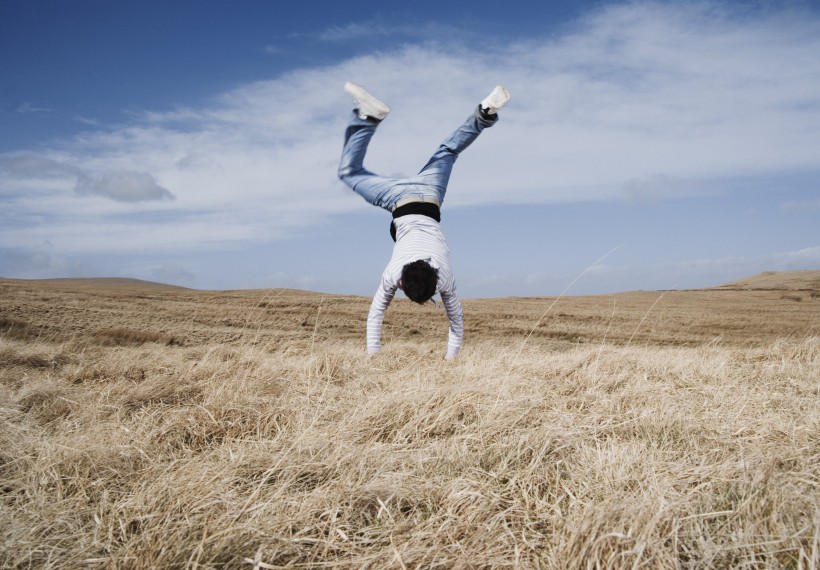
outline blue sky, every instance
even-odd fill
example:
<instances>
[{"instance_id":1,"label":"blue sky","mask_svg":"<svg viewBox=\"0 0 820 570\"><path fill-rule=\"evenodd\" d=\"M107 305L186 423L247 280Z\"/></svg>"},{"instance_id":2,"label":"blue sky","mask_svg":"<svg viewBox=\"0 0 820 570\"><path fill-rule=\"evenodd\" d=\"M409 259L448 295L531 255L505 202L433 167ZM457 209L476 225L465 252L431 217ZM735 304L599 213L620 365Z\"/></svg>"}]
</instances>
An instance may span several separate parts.
<instances>
[{"instance_id":1,"label":"blue sky","mask_svg":"<svg viewBox=\"0 0 820 570\"><path fill-rule=\"evenodd\" d=\"M820 6L814 2L521 2L358 2L2 0L0 4L0 276L21 278L124 276L208 289L291 287L333 293L372 294L390 255L389 215L363 202L335 177L350 100L341 87L347 79L362 83L394 109L373 140L365 165L385 175L411 175L496 83L504 84L513 96L500 121L458 159L442 213L460 292L463 297L556 295L601 293L639 289L708 287L762 271L820 269Z\"/></svg>"}]
</instances>

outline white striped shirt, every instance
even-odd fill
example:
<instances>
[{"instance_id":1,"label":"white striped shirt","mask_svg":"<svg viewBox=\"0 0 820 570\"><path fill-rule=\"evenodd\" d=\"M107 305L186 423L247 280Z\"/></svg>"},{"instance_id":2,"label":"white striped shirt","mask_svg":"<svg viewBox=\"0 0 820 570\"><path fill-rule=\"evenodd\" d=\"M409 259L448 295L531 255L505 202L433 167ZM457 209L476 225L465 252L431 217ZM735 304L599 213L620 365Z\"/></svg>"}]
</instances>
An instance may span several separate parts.
<instances>
[{"instance_id":1,"label":"white striped shirt","mask_svg":"<svg viewBox=\"0 0 820 570\"><path fill-rule=\"evenodd\" d=\"M384 315L397 290L404 265L417 260L426 260L430 265L438 270L437 290L440 294L450 322L446 359L453 359L459 353L463 338L463 316L461 303L457 294L455 281L450 265L449 251L440 224L428 216L413 214L395 218L396 240L391 258L382 276L381 283L372 301L367 321L367 348L368 354L378 353L381 347L381 334Z\"/></svg>"}]
</instances>

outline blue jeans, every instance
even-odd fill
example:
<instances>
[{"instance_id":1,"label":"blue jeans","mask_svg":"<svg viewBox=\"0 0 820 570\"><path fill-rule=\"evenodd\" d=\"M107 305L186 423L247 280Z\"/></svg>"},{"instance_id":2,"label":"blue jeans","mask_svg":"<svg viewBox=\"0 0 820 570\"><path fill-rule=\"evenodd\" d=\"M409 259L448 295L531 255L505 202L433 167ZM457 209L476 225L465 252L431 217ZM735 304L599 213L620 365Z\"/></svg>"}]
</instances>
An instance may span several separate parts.
<instances>
[{"instance_id":1,"label":"blue jeans","mask_svg":"<svg viewBox=\"0 0 820 570\"><path fill-rule=\"evenodd\" d=\"M497 121L497 116L490 120L483 118L478 109L440 145L438 149L417 175L407 178L389 178L372 173L363 167L363 161L370 141L379 123L371 120L361 119L354 110L345 132L345 140L337 176L369 203L391 211L399 201L416 195L422 198L433 198L441 205L444 199L453 164L460 153L470 145L484 129L491 126Z\"/></svg>"}]
</instances>

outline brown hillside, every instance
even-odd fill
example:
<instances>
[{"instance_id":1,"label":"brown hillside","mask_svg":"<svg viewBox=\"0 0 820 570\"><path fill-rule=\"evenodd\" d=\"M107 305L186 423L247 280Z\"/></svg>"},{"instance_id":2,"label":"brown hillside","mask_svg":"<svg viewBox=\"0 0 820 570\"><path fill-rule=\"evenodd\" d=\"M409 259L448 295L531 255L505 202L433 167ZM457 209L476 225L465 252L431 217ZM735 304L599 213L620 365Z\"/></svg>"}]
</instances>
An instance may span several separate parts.
<instances>
[{"instance_id":1,"label":"brown hillside","mask_svg":"<svg viewBox=\"0 0 820 570\"><path fill-rule=\"evenodd\" d=\"M29 283L33 285L48 288L70 288L90 290L95 290L116 288L119 289L126 288L132 290L164 290L186 289L186 288L179 286L130 278L61 278L32 280L16 279L4 279L0 277L0 282L8 282Z\"/></svg>"},{"instance_id":2,"label":"brown hillside","mask_svg":"<svg viewBox=\"0 0 820 570\"><path fill-rule=\"evenodd\" d=\"M787 290L816 291L820 290L820 270L806 270L802 271L778 272L764 272L757 275L745 278L716 287L716 289L739 290Z\"/></svg>"},{"instance_id":3,"label":"brown hillside","mask_svg":"<svg viewBox=\"0 0 820 570\"><path fill-rule=\"evenodd\" d=\"M313 342L340 339L363 339L370 298L285 290L200 291L133 280L68 280L36 281L0 280L0 331L7 329L13 334L60 339L106 336L115 330L119 336L155 338L183 345L244 342L252 332L256 342L272 344ZM809 271L795 274L776 274L779 287L722 287L704 290L626 293L586 297L483 299L464 300L466 342L482 338L506 344L521 342L554 346L607 342L617 344L694 345L717 342L748 346L786 337L799 338L816 333L820 316L820 288L807 288ZM385 344L401 339L438 339L446 335L447 320L444 311L430 304L421 307L402 298L394 301L385 318ZM782 284L799 282L805 286L786 290ZM773 284L765 275L748 282Z\"/></svg>"}]
</instances>

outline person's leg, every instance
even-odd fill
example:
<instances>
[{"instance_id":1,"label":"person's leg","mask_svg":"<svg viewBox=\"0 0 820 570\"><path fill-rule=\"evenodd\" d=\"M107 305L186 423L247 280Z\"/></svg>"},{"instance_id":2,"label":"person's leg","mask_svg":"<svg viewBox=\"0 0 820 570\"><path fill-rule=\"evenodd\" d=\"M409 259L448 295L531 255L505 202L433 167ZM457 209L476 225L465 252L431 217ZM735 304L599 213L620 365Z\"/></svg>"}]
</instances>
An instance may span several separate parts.
<instances>
[{"instance_id":1,"label":"person's leg","mask_svg":"<svg viewBox=\"0 0 820 570\"><path fill-rule=\"evenodd\" d=\"M472 144L485 128L492 126L498 119L496 114L482 113L480 105L471 116L442 143L416 177L412 177L412 181L434 190L437 195L439 204L443 203L450 175L455 161L459 154Z\"/></svg>"},{"instance_id":2,"label":"person's leg","mask_svg":"<svg viewBox=\"0 0 820 570\"><path fill-rule=\"evenodd\" d=\"M404 180L376 175L364 168L363 163L369 143L379 123L371 119L363 119L354 111L351 115L345 134L345 140L338 172L339 178L369 203L391 211L399 198L401 185Z\"/></svg>"},{"instance_id":3,"label":"person's leg","mask_svg":"<svg viewBox=\"0 0 820 570\"><path fill-rule=\"evenodd\" d=\"M371 110L364 113L354 111L345 134L345 142L338 174L341 179L371 204L393 211L397 203L409 196L416 195L420 198L435 198L440 206L443 201L453 165L458 155L472 143L484 129L491 126L498 120L497 113L510 99L509 93L501 86L497 86L481 103L473 114L441 144L439 148L417 175L411 178L398 179L379 176L365 169L363 163L367 148L379 122L368 117L376 116L385 117L390 108L355 84L347 84L345 89L353 95L358 106Z\"/></svg>"}]
</instances>

